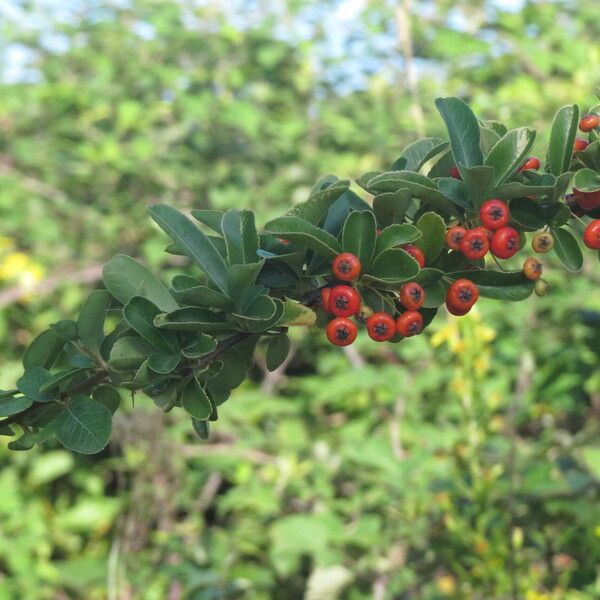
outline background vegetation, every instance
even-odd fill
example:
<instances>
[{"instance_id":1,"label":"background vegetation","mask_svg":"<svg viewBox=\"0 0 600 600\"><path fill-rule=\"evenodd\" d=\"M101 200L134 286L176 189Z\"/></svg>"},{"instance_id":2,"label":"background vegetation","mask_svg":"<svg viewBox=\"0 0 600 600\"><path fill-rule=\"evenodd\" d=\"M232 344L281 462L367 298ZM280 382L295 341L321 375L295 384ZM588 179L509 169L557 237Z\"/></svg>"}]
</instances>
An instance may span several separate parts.
<instances>
[{"instance_id":1,"label":"background vegetation","mask_svg":"<svg viewBox=\"0 0 600 600\"><path fill-rule=\"evenodd\" d=\"M0 437L0 600L123 599L463 599L591 600L600 597L600 447L598 443L600 404L600 267L592 258L579 278L549 267L550 295L514 305L484 300L471 317L438 321L425 336L384 348L365 339L347 352L329 349L323 335L296 333L291 359L276 373L268 375L259 356L250 381L229 402L208 444L194 439L187 420L162 414L140 395L119 418L110 448L92 459L54 448L22 454L9 452ZM433 109L433 96L455 94L467 99L480 116L537 128L542 149L555 108L573 101L589 107L600 76L600 26L593 3L536 1L304 0L203 2L168 0L12 1L0 6L0 387L11 387L20 369L20 355L29 341L50 322L74 316L86 294L98 284L101 265L118 250L136 256L167 275L181 264L162 252L166 242L144 213L147 205L161 200L179 208L252 207L264 223L275 211L305 197L318 176L331 172L350 178L392 162L416 134L439 134L443 125Z\"/></svg>"}]
</instances>

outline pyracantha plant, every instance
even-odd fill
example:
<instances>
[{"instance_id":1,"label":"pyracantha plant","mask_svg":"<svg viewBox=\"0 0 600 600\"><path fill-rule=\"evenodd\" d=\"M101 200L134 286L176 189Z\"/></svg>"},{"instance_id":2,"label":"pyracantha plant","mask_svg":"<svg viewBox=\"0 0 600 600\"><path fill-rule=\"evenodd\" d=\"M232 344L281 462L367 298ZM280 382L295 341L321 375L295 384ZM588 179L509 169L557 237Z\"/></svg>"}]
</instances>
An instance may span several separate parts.
<instances>
[{"instance_id":1,"label":"pyracantha plant","mask_svg":"<svg viewBox=\"0 0 600 600\"><path fill-rule=\"evenodd\" d=\"M120 389L144 392L163 410L186 410L197 433L205 439L222 405L247 376L257 344L266 339L268 368L275 369L284 361L289 349L288 328L298 326L321 326L331 342L340 346L352 343L363 327L373 340L398 342L425 329L444 304L452 315L465 315L480 297L515 302L545 291L539 254L552 250L569 271L580 271L584 259L578 237L592 250L600 249L600 104L581 116L576 105L561 107L553 120L545 163L530 155L536 132L526 127L509 130L497 120L479 121L463 100L442 97L435 102L448 130L448 139L423 138L408 146L386 172L369 172L356 181L358 193L350 189L351 183L329 176L317 182L308 199L258 230L250 210L193 210L189 217L166 205L151 205L148 213L172 241L165 251L188 257L201 273L175 276L168 288L136 260L119 254L103 268L104 289L95 290L84 303L77 321L66 320L53 324L33 341L23 356L24 372L12 390L0 391L0 436L18 436L8 444L15 450L29 449L55 435L65 447L83 453L101 452L110 438L112 417L120 404ZM512 257L518 253L525 255L517 264Z\"/></svg>"}]
</instances>

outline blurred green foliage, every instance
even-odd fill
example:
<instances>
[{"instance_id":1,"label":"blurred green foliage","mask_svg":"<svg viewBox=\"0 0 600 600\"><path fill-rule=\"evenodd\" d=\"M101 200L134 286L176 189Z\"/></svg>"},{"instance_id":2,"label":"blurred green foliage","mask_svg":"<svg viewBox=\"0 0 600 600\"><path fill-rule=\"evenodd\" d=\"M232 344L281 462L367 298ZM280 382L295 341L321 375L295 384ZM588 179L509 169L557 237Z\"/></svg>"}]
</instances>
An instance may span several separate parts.
<instances>
[{"instance_id":1,"label":"blurred green foliage","mask_svg":"<svg viewBox=\"0 0 600 600\"><path fill-rule=\"evenodd\" d=\"M191 438L188 423L161 414L143 397L117 421L113 445L99 457L87 458L56 449L17 455L0 444L0 599L283 599L524 598L528 600L590 600L600 597L600 448L597 442L600 406L600 311L598 262L590 261L582 278L549 269L550 295L515 305L484 301L475 316L437 323L426 336L385 350L365 339L348 354L329 349L320 335L297 335L286 372L267 376L261 359L221 416L223 421L207 445ZM433 111L432 96L450 93L466 97L480 116L538 128L543 145L555 107L574 101L588 107L600 75L599 25L592 2L413 2L411 23L416 75L416 106L408 82L397 23L405 23L402 3L364 2L202 3L144 0L103 2L17 3L1 9L0 52L4 56L0 96L0 388L14 384L23 347L50 322L73 316L97 277L92 268L122 250L168 272L179 265L175 256L164 263L163 241L144 213L147 205L161 200L182 209L252 207L264 222L274 211L304 197L312 183L325 172L351 177L392 162L420 127L433 136L443 128ZM26 292L39 279L43 290Z\"/></svg>"}]
</instances>

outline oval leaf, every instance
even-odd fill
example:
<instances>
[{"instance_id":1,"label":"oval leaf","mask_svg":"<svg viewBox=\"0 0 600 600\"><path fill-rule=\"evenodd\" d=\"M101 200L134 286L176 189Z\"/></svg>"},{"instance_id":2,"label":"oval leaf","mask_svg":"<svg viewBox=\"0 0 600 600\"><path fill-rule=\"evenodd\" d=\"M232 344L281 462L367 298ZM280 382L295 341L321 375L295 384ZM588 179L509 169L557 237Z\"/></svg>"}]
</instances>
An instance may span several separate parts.
<instances>
[{"instance_id":1,"label":"oval leaf","mask_svg":"<svg viewBox=\"0 0 600 600\"><path fill-rule=\"evenodd\" d=\"M555 239L554 250L556 254L567 269L572 272L577 272L581 270L583 266L583 255L577 239L566 229L563 228L551 229Z\"/></svg>"}]
</instances>

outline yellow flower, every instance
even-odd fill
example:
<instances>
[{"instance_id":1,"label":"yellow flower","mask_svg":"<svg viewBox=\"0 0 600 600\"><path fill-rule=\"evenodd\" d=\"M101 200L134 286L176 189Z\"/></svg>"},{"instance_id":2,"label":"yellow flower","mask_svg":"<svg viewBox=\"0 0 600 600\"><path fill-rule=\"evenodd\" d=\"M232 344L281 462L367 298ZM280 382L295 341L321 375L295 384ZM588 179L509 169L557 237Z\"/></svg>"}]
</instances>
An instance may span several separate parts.
<instances>
[{"instance_id":1,"label":"yellow flower","mask_svg":"<svg viewBox=\"0 0 600 600\"><path fill-rule=\"evenodd\" d=\"M550 596L547 594L543 593L539 593L533 590L530 590L526 592L526 600L551 600Z\"/></svg>"},{"instance_id":2,"label":"yellow flower","mask_svg":"<svg viewBox=\"0 0 600 600\"><path fill-rule=\"evenodd\" d=\"M476 336L482 341L487 343L495 339L496 335L496 331L490 327L483 325L481 325L476 328Z\"/></svg>"},{"instance_id":3,"label":"yellow flower","mask_svg":"<svg viewBox=\"0 0 600 600\"><path fill-rule=\"evenodd\" d=\"M33 287L43 278L44 272L43 268L37 264L31 264L28 268L21 273L19 277L19 282L22 287L29 288Z\"/></svg>"},{"instance_id":4,"label":"yellow flower","mask_svg":"<svg viewBox=\"0 0 600 600\"><path fill-rule=\"evenodd\" d=\"M442 575L436 579L436 584L440 592L444 595L450 595L454 593L456 589L456 582L454 577L450 575Z\"/></svg>"},{"instance_id":5,"label":"yellow flower","mask_svg":"<svg viewBox=\"0 0 600 600\"><path fill-rule=\"evenodd\" d=\"M431 343L432 347L437 347L457 336L457 327L455 321L450 321L445 325L431 337Z\"/></svg>"},{"instance_id":6,"label":"yellow flower","mask_svg":"<svg viewBox=\"0 0 600 600\"><path fill-rule=\"evenodd\" d=\"M0 252L3 251L9 250L13 248L13 243L12 239L6 236L0 236Z\"/></svg>"},{"instance_id":7,"label":"yellow flower","mask_svg":"<svg viewBox=\"0 0 600 600\"><path fill-rule=\"evenodd\" d=\"M600 537L600 524L598 524L594 529L594 533L596 537Z\"/></svg>"},{"instance_id":8,"label":"yellow flower","mask_svg":"<svg viewBox=\"0 0 600 600\"><path fill-rule=\"evenodd\" d=\"M26 269L30 262L29 256L21 252L14 252L9 254L0 265L0 279L5 279L7 280L16 278Z\"/></svg>"}]
</instances>

